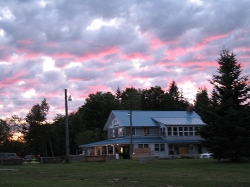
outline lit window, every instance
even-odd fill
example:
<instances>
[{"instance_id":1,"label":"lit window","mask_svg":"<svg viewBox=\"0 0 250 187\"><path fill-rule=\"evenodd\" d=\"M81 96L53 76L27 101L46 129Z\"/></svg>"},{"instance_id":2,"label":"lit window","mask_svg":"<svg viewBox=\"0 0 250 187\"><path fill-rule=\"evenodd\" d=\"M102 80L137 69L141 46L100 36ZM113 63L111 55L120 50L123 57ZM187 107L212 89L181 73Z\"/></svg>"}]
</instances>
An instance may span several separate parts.
<instances>
[{"instance_id":1,"label":"lit window","mask_svg":"<svg viewBox=\"0 0 250 187\"><path fill-rule=\"evenodd\" d=\"M119 128L118 131L118 136L121 137L123 136L123 128Z\"/></svg>"}]
</instances>

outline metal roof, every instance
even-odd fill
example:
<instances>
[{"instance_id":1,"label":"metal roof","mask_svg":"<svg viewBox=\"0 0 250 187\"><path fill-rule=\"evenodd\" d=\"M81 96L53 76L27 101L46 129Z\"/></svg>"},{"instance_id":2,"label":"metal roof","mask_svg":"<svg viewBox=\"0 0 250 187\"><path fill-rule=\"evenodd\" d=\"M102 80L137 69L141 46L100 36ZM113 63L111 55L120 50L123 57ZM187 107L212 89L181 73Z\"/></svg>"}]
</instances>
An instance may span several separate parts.
<instances>
[{"instance_id":1,"label":"metal roof","mask_svg":"<svg viewBox=\"0 0 250 187\"><path fill-rule=\"evenodd\" d=\"M199 118L192 117L189 117L185 118L152 118L156 121L165 125L205 125L205 123Z\"/></svg>"},{"instance_id":2,"label":"metal roof","mask_svg":"<svg viewBox=\"0 0 250 187\"><path fill-rule=\"evenodd\" d=\"M81 145L78 147L85 147L102 146L108 145L123 144L130 144L130 138L121 138L119 139L111 139L103 141L91 143L89 144ZM142 138L133 138L133 143L166 143L166 140L163 139L159 137L144 137Z\"/></svg>"},{"instance_id":3,"label":"metal roof","mask_svg":"<svg viewBox=\"0 0 250 187\"><path fill-rule=\"evenodd\" d=\"M192 140L166 140L159 137L145 137L141 138L133 138L132 140L133 144L136 143L136 144L141 143L173 143L171 144L178 143L199 143L200 140L196 139ZM81 145L78 147L86 147L103 146L119 144L130 144L130 138L121 138L119 139L111 139L97 142L86 144Z\"/></svg>"},{"instance_id":4,"label":"metal roof","mask_svg":"<svg viewBox=\"0 0 250 187\"><path fill-rule=\"evenodd\" d=\"M132 110L132 126L135 127L158 127L159 123L168 124L173 124L187 125L204 124L201 119L199 115L195 112L181 111L148 111ZM130 117L128 116L129 110L113 110L110 115L105 125L103 130L107 131L109 126L110 125L113 118L116 117L119 121L123 127L129 127L130 125Z\"/></svg>"}]
</instances>

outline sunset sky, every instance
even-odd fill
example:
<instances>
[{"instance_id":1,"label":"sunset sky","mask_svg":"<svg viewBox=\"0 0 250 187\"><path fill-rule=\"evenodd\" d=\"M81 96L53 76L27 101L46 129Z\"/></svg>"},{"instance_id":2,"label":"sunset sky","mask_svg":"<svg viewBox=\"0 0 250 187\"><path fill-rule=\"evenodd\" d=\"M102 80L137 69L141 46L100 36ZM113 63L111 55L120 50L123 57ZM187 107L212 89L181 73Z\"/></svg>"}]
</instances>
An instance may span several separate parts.
<instances>
[{"instance_id":1,"label":"sunset sky","mask_svg":"<svg viewBox=\"0 0 250 187\"><path fill-rule=\"evenodd\" d=\"M211 92L211 86L208 81L218 68L217 60L222 49L227 48L236 53L243 70L242 75L250 75L250 0L140 0L50 0L46 1L32 0L0 0L0 117L16 115L24 118L34 104L40 103L45 98L50 106L49 119L53 119L57 113L64 114L64 89L68 89L68 95L72 96L73 101L68 103L70 112L76 111L83 104L86 97L90 94L98 91L115 93L119 86L122 91L127 87L146 89L155 86L161 86L163 90L167 90L173 79L189 101L193 101L199 87L205 87Z\"/></svg>"}]
</instances>

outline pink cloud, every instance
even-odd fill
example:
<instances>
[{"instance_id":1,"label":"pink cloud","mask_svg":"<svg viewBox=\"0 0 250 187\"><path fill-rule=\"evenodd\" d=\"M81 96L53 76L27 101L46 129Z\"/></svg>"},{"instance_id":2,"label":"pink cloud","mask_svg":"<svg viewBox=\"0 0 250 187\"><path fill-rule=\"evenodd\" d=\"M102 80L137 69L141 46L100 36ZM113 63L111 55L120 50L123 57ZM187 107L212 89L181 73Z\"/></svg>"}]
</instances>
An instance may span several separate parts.
<instances>
[{"instance_id":1,"label":"pink cloud","mask_svg":"<svg viewBox=\"0 0 250 187\"><path fill-rule=\"evenodd\" d=\"M49 43L42 44L42 46L51 47L58 47L60 45L58 43L54 42L47 42Z\"/></svg>"},{"instance_id":2,"label":"pink cloud","mask_svg":"<svg viewBox=\"0 0 250 187\"><path fill-rule=\"evenodd\" d=\"M205 43L213 41L218 39L225 38L229 35L227 34L219 34L221 35L212 36L204 40Z\"/></svg>"},{"instance_id":3,"label":"pink cloud","mask_svg":"<svg viewBox=\"0 0 250 187\"><path fill-rule=\"evenodd\" d=\"M148 39L150 43L150 49L152 50L156 50L162 47L171 45L176 44L177 44L181 41L179 39L175 40L168 40L167 42L155 37L153 34L145 34Z\"/></svg>"},{"instance_id":4,"label":"pink cloud","mask_svg":"<svg viewBox=\"0 0 250 187\"><path fill-rule=\"evenodd\" d=\"M183 56L182 55L186 54L187 50L188 49L182 48L177 48L173 49L170 49L165 52L166 55L168 55L164 58L170 60L172 61L177 59L176 58L179 56Z\"/></svg>"},{"instance_id":5,"label":"pink cloud","mask_svg":"<svg viewBox=\"0 0 250 187\"><path fill-rule=\"evenodd\" d=\"M191 51L195 51L200 50L206 46L207 44L207 43L220 39L225 38L230 34L219 34L221 35L212 36L207 38L202 41L202 43L198 44L195 46L189 49Z\"/></svg>"},{"instance_id":6,"label":"pink cloud","mask_svg":"<svg viewBox=\"0 0 250 187\"><path fill-rule=\"evenodd\" d=\"M152 60L154 59L150 56L147 56L143 54L138 52L136 52L126 55L122 55L122 58L126 60L130 60L129 61L133 59L139 59L148 60Z\"/></svg>"},{"instance_id":7,"label":"pink cloud","mask_svg":"<svg viewBox=\"0 0 250 187\"><path fill-rule=\"evenodd\" d=\"M187 48L181 48L181 47L173 49L169 49L165 52L166 56L164 59L170 60L172 61L177 60L177 57L184 56L186 53L191 52L196 52L202 50L205 46L206 48L207 43L220 39L224 38L228 36L228 34L219 34L221 35L212 36L203 40L202 42L198 44L193 47ZM197 53L195 56L196 59L198 60L202 60L206 58L206 56Z\"/></svg>"},{"instance_id":8,"label":"pink cloud","mask_svg":"<svg viewBox=\"0 0 250 187\"><path fill-rule=\"evenodd\" d=\"M37 53L32 51L33 52L29 51L27 52L23 51L20 53L19 51L20 56L24 53L26 53L25 56L21 57L22 58L27 60L31 60L36 59L40 56L41 56L41 53Z\"/></svg>"},{"instance_id":9,"label":"pink cloud","mask_svg":"<svg viewBox=\"0 0 250 187\"><path fill-rule=\"evenodd\" d=\"M96 85L98 86L90 86L88 87L89 93L96 93L96 91L108 92L109 90L109 88L105 86L101 85Z\"/></svg>"},{"instance_id":10,"label":"pink cloud","mask_svg":"<svg viewBox=\"0 0 250 187\"><path fill-rule=\"evenodd\" d=\"M70 77L69 80L74 81L86 81L88 79L84 78L74 78Z\"/></svg>"},{"instance_id":11,"label":"pink cloud","mask_svg":"<svg viewBox=\"0 0 250 187\"><path fill-rule=\"evenodd\" d=\"M20 78L25 75L27 75L27 73L23 71L19 71L21 72L16 73L11 77L6 77L4 81L5 82L0 82L0 88L2 88L6 86L7 84L7 86L13 84L17 83L23 80Z\"/></svg>"},{"instance_id":12,"label":"pink cloud","mask_svg":"<svg viewBox=\"0 0 250 187\"><path fill-rule=\"evenodd\" d=\"M16 42L22 45L30 45L34 43L32 40L19 40Z\"/></svg>"},{"instance_id":13,"label":"pink cloud","mask_svg":"<svg viewBox=\"0 0 250 187\"><path fill-rule=\"evenodd\" d=\"M99 59L105 56L112 54L116 54L120 53L119 49L116 47L111 47L113 48L109 48L97 53L90 53L86 55L78 57L74 60L79 61L85 61L95 59Z\"/></svg>"},{"instance_id":14,"label":"pink cloud","mask_svg":"<svg viewBox=\"0 0 250 187\"><path fill-rule=\"evenodd\" d=\"M71 58L74 56L72 54L64 52L65 53L56 53L52 55L50 55L54 58Z\"/></svg>"},{"instance_id":15,"label":"pink cloud","mask_svg":"<svg viewBox=\"0 0 250 187\"><path fill-rule=\"evenodd\" d=\"M151 49L155 49L153 50L161 48L162 46L166 45L166 43L157 38L152 40L151 41L151 46L150 44Z\"/></svg>"}]
</instances>

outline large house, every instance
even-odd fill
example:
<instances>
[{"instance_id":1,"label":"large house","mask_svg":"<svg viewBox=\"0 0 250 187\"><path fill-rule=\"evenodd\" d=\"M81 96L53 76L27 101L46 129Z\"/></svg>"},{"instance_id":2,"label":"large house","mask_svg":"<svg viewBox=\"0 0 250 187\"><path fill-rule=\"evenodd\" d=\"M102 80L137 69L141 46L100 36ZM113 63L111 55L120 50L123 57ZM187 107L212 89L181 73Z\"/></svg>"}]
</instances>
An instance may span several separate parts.
<instances>
[{"instance_id":1,"label":"large house","mask_svg":"<svg viewBox=\"0 0 250 187\"><path fill-rule=\"evenodd\" d=\"M99 155L106 154L118 154L124 158L130 158L131 154L139 148L146 148L151 151L150 155L158 156L160 158L168 158L172 156L183 155L197 155L207 150L201 146L200 141L202 139L197 132L197 129L205 125L205 124L197 113L193 111L159 111L117 110L113 110L110 114L103 130L107 132L108 140L82 145L80 145L80 148L85 149L87 154Z\"/></svg>"}]
</instances>

